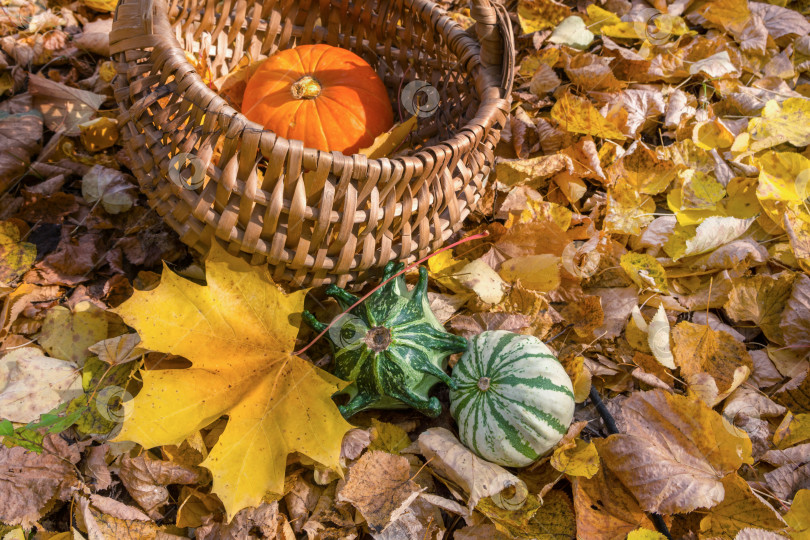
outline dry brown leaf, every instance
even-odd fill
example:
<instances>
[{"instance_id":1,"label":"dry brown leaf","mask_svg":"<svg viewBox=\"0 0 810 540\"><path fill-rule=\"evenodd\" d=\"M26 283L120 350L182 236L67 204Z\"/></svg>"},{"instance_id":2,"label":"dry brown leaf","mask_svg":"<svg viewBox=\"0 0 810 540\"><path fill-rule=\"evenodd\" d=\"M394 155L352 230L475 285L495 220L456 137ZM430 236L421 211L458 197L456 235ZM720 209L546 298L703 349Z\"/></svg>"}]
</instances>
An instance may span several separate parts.
<instances>
[{"instance_id":1,"label":"dry brown leaf","mask_svg":"<svg viewBox=\"0 0 810 540\"><path fill-rule=\"evenodd\" d=\"M211 520L200 527L196 529L196 537L200 540L257 540L261 538L277 538L279 528L283 527L278 508L278 501L270 503L262 503L259 507L243 509L237 513L229 523L215 522Z\"/></svg>"},{"instance_id":2,"label":"dry brown leaf","mask_svg":"<svg viewBox=\"0 0 810 540\"><path fill-rule=\"evenodd\" d=\"M488 524L479 524L477 525L472 525L459 529L454 532L454 536L455 540L511 540L511 536L500 531L494 525Z\"/></svg>"},{"instance_id":3,"label":"dry brown leaf","mask_svg":"<svg viewBox=\"0 0 810 540\"><path fill-rule=\"evenodd\" d=\"M102 444L98 446L93 446L88 450L85 465L89 474L95 481L95 486L96 491L108 489L112 483L112 476L105 458L110 447L106 444Z\"/></svg>"},{"instance_id":4,"label":"dry brown leaf","mask_svg":"<svg viewBox=\"0 0 810 540\"><path fill-rule=\"evenodd\" d=\"M810 277L801 274L794 283L792 292L784 310L780 324L785 343L789 348L807 351L810 347Z\"/></svg>"},{"instance_id":5,"label":"dry brown leaf","mask_svg":"<svg viewBox=\"0 0 810 540\"><path fill-rule=\"evenodd\" d=\"M751 321L758 325L767 339L778 344L784 343L780 323L787 301L790 296L795 275L789 272L783 272L775 276L761 275L733 279L733 287L724 309L729 316L736 321Z\"/></svg>"},{"instance_id":6,"label":"dry brown leaf","mask_svg":"<svg viewBox=\"0 0 810 540\"><path fill-rule=\"evenodd\" d=\"M439 508L420 496L413 503L409 505L398 519L392 523L383 531L374 535L374 540L443 540L445 533L442 514Z\"/></svg>"},{"instance_id":7,"label":"dry brown leaf","mask_svg":"<svg viewBox=\"0 0 810 540\"><path fill-rule=\"evenodd\" d=\"M604 315L603 323L593 330L594 337L609 339L619 336L624 328L632 310L639 303L638 290L634 285L629 287L617 287L589 289L588 293L599 297Z\"/></svg>"},{"instance_id":8,"label":"dry brown leaf","mask_svg":"<svg viewBox=\"0 0 810 540\"><path fill-rule=\"evenodd\" d=\"M569 57L565 67L566 74L573 84L577 85L590 91L614 91L620 89L624 84L617 80L612 71L610 66L612 58L601 57L590 53L582 53L572 57Z\"/></svg>"},{"instance_id":9,"label":"dry brown leaf","mask_svg":"<svg viewBox=\"0 0 810 540\"><path fill-rule=\"evenodd\" d=\"M661 390L634 393L621 404L627 434L611 435L608 439L595 441L602 462L613 471L638 500L644 510L668 514L692 511L697 508L710 508L723 500L724 492L722 480L726 475L735 471L744 463L751 463L751 444L744 432L734 429L718 414L698 400L670 394Z\"/></svg>"},{"instance_id":10,"label":"dry brown leaf","mask_svg":"<svg viewBox=\"0 0 810 540\"><path fill-rule=\"evenodd\" d=\"M801 413L810 413L810 371L805 371L804 373L797 376L787 383L773 396L776 401L786 407L792 412L796 414Z\"/></svg>"},{"instance_id":11,"label":"dry brown leaf","mask_svg":"<svg viewBox=\"0 0 810 540\"><path fill-rule=\"evenodd\" d=\"M130 494L147 513L154 519L161 517L158 509L168 501L169 494L166 486L170 484L194 484L199 478L199 474L195 471L181 465L166 461L152 459L146 456L131 458L125 455L122 460L119 476Z\"/></svg>"},{"instance_id":12,"label":"dry brown leaf","mask_svg":"<svg viewBox=\"0 0 810 540\"><path fill-rule=\"evenodd\" d=\"M39 281L48 284L74 286L90 279L89 275L100 261L101 254L107 251L102 249L103 242L100 234L90 233L81 235L77 238L70 235L70 227L63 227L63 235L56 250L49 254L41 261L35 265L35 270L30 273L35 273Z\"/></svg>"},{"instance_id":13,"label":"dry brown leaf","mask_svg":"<svg viewBox=\"0 0 810 540\"><path fill-rule=\"evenodd\" d=\"M355 506L366 520L372 533L380 533L391 523L397 521L418 496L422 489L411 479L410 465L406 458L380 451L372 451L365 454L349 468L347 481L337 494L337 501L348 502Z\"/></svg>"},{"instance_id":14,"label":"dry brown leaf","mask_svg":"<svg viewBox=\"0 0 810 540\"><path fill-rule=\"evenodd\" d=\"M77 136L81 134L78 125L91 119L97 112L107 98L105 96L82 90L59 83L37 74L30 74L29 79L29 91L34 97L34 106L42 113L46 126L52 131L69 136Z\"/></svg>"},{"instance_id":15,"label":"dry brown leaf","mask_svg":"<svg viewBox=\"0 0 810 540\"><path fill-rule=\"evenodd\" d=\"M213 516L220 517L224 515L224 508L219 500L216 496L199 491L184 485L181 489L178 505L176 523L177 527L200 527L206 519Z\"/></svg>"},{"instance_id":16,"label":"dry brown leaf","mask_svg":"<svg viewBox=\"0 0 810 540\"><path fill-rule=\"evenodd\" d=\"M79 48L97 54L106 58L110 56L109 41L109 34L112 28L112 18L99 18L93 21L85 23L82 28L82 33L73 38L73 43Z\"/></svg>"},{"instance_id":17,"label":"dry brown leaf","mask_svg":"<svg viewBox=\"0 0 810 540\"><path fill-rule=\"evenodd\" d=\"M488 330L505 330L517 333L521 333L522 330L529 327L530 321L526 315L519 313L505 313L484 312L471 315L463 315L453 318L449 323L450 329L468 339L473 336Z\"/></svg>"},{"instance_id":18,"label":"dry brown leaf","mask_svg":"<svg viewBox=\"0 0 810 540\"><path fill-rule=\"evenodd\" d=\"M774 470L764 474L765 482L774 494L781 500L789 500L793 498L796 492L802 489L810 489L810 460L806 454L792 462L781 466Z\"/></svg>"},{"instance_id":19,"label":"dry brown leaf","mask_svg":"<svg viewBox=\"0 0 810 540\"><path fill-rule=\"evenodd\" d=\"M706 325L699 325L684 320L672 330L673 352L675 362L680 368L691 389L712 407L726 397L736 388L745 381L753 368L753 364L745 346L726 332L716 331ZM705 375L710 376L711 380L707 379Z\"/></svg>"},{"instance_id":20,"label":"dry brown leaf","mask_svg":"<svg viewBox=\"0 0 810 540\"><path fill-rule=\"evenodd\" d=\"M0 194L3 194L12 187L12 182L21 174L27 170L32 158L40 149L40 142L43 136L43 116L35 111L8 115L0 111L0 164Z\"/></svg>"},{"instance_id":21,"label":"dry brown leaf","mask_svg":"<svg viewBox=\"0 0 810 540\"><path fill-rule=\"evenodd\" d=\"M47 435L43 442L43 452L38 454L19 447L8 448L0 444L0 514L0 522L11 525L21 525L28 528L41 518L43 513L52 501L69 499L72 492L79 487L79 480L76 476L74 465L79 462L80 456L78 448L74 445L70 445L57 435Z\"/></svg>"},{"instance_id":22,"label":"dry brown leaf","mask_svg":"<svg viewBox=\"0 0 810 540\"><path fill-rule=\"evenodd\" d=\"M153 522L136 518L121 517L113 515L95 507L95 502L101 502L97 498L92 503L87 498L83 497L79 499L76 511L81 511L82 520L87 531L88 540L161 540L180 539L181 537L165 533ZM116 509L126 514L126 506L107 499L118 506Z\"/></svg>"},{"instance_id":23,"label":"dry brown leaf","mask_svg":"<svg viewBox=\"0 0 810 540\"><path fill-rule=\"evenodd\" d=\"M602 466L593 478L578 477L573 480L574 505L576 512L577 538L598 538L604 540L624 540L629 532L640 527L654 530L654 526L630 492L626 489L611 471Z\"/></svg>"},{"instance_id":24,"label":"dry brown leaf","mask_svg":"<svg viewBox=\"0 0 810 540\"><path fill-rule=\"evenodd\" d=\"M141 343L140 337L135 333L130 333L97 342L93 345L88 347L89 351L97 355L100 360L112 365L116 365L126 363L137 359L148 351L137 346Z\"/></svg>"}]
</instances>

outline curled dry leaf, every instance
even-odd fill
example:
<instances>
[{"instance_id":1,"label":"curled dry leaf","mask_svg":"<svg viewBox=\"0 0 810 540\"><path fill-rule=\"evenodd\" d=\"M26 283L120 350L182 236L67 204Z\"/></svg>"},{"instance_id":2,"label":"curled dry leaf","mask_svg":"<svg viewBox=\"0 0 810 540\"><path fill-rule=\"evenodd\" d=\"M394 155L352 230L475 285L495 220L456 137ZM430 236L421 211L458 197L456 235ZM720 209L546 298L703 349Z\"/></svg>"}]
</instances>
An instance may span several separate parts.
<instances>
[{"instance_id":1,"label":"curled dry leaf","mask_svg":"<svg viewBox=\"0 0 810 540\"><path fill-rule=\"evenodd\" d=\"M289 528L289 524L280 516L278 509L278 501L270 503L263 502L257 507L244 509L238 512L229 523L223 523L210 521L196 529L195 537L201 540L250 540L262 538L286 538L282 534L285 527Z\"/></svg>"},{"instance_id":2,"label":"curled dry leaf","mask_svg":"<svg viewBox=\"0 0 810 540\"><path fill-rule=\"evenodd\" d=\"M157 460L144 456L132 458L125 455L121 462L119 477L130 494L153 520L161 517L158 509L168 501L169 494L166 486L172 484L192 484L196 482L199 476L197 472L183 466L167 461Z\"/></svg>"},{"instance_id":3,"label":"curled dry leaf","mask_svg":"<svg viewBox=\"0 0 810 540\"><path fill-rule=\"evenodd\" d=\"M117 365L133 361L149 351L138 346L141 342L140 338L136 333L131 333L100 341L89 347L88 350L98 356L99 360L112 365Z\"/></svg>"},{"instance_id":4,"label":"curled dry leaf","mask_svg":"<svg viewBox=\"0 0 810 540\"><path fill-rule=\"evenodd\" d=\"M752 464L751 443L745 433L732 427L718 414L699 401L657 390L634 393L622 403L621 407L626 425L626 434L611 435L608 439L595 441L602 461L636 497L645 511L664 513L688 512L698 508L711 508L723 500L724 494L722 479L728 474L734 472L744 463Z\"/></svg>"},{"instance_id":5,"label":"curled dry leaf","mask_svg":"<svg viewBox=\"0 0 810 540\"><path fill-rule=\"evenodd\" d=\"M15 114L8 114L0 111L0 151L0 194L4 193L12 186L12 182L27 169L34 154L38 152L43 134L43 116L37 111Z\"/></svg>"},{"instance_id":6,"label":"curled dry leaf","mask_svg":"<svg viewBox=\"0 0 810 540\"><path fill-rule=\"evenodd\" d=\"M429 462L428 466L440 476L448 480L463 490L468 497L468 510L472 510L483 497L491 497L499 507L513 509L520 508L525 503L528 492L525 483L501 467L481 459L461 444L451 432L443 428L431 428L422 433L418 440L420 451Z\"/></svg>"},{"instance_id":7,"label":"curled dry leaf","mask_svg":"<svg viewBox=\"0 0 810 540\"><path fill-rule=\"evenodd\" d=\"M337 500L353 504L366 520L372 533L380 533L391 523L397 521L414 501L422 490L411 478L410 464L406 458L380 451L372 451L365 454L349 468L347 481L337 494Z\"/></svg>"}]
</instances>

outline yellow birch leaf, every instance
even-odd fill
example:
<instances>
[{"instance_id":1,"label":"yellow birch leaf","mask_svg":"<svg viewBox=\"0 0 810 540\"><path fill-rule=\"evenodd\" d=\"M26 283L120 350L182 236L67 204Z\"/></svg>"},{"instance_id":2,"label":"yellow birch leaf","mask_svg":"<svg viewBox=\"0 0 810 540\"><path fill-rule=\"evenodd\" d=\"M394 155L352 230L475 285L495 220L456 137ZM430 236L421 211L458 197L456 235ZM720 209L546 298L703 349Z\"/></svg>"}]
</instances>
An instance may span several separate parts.
<instances>
[{"instance_id":1,"label":"yellow birch leaf","mask_svg":"<svg viewBox=\"0 0 810 540\"><path fill-rule=\"evenodd\" d=\"M616 126L605 118L588 99L566 93L552 106L551 117L559 124L561 128L570 132L586 134L602 138L624 140L625 136Z\"/></svg>"},{"instance_id":2,"label":"yellow birch leaf","mask_svg":"<svg viewBox=\"0 0 810 540\"><path fill-rule=\"evenodd\" d=\"M622 23L620 17L614 13L604 9L595 4L592 4L588 6L586 11L589 19L589 29L594 32L600 32L600 29L604 26Z\"/></svg>"},{"instance_id":3,"label":"yellow birch leaf","mask_svg":"<svg viewBox=\"0 0 810 540\"><path fill-rule=\"evenodd\" d=\"M788 98L781 105L775 100L770 100L762 110L760 118L753 118L749 121L748 132L751 136L750 150L755 152L787 142L797 147L804 147L810 143L810 101L805 98Z\"/></svg>"},{"instance_id":4,"label":"yellow birch leaf","mask_svg":"<svg viewBox=\"0 0 810 540\"><path fill-rule=\"evenodd\" d=\"M592 442L586 442L581 439L576 439L575 442L568 447L561 447L555 450L550 461L551 465L557 470L570 476L582 476L586 478L591 478L599 471L599 457L596 448Z\"/></svg>"},{"instance_id":5,"label":"yellow birch leaf","mask_svg":"<svg viewBox=\"0 0 810 540\"><path fill-rule=\"evenodd\" d=\"M641 234L642 229L651 223L655 218L654 214L656 205L651 196L639 193L625 183L618 183L608 191L607 214L605 218L605 232L637 235Z\"/></svg>"},{"instance_id":6,"label":"yellow birch leaf","mask_svg":"<svg viewBox=\"0 0 810 540\"><path fill-rule=\"evenodd\" d=\"M773 442L780 449L785 449L810 439L810 414L806 413L795 415L789 412L774 433Z\"/></svg>"},{"instance_id":7,"label":"yellow birch leaf","mask_svg":"<svg viewBox=\"0 0 810 540\"><path fill-rule=\"evenodd\" d=\"M665 270L654 256L644 253L629 252L621 256L620 263L621 266L636 285L643 289L651 288L663 294L668 294Z\"/></svg>"},{"instance_id":8,"label":"yellow birch leaf","mask_svg":"<svg viewBox=\"0 0 810 540\"><path fill-rule=\"evenodd\" d=\"M207 285L198 285L164 267L160 286L149 291L139 291L115 310L142 338L142 346L154 351L181 355L192 362L190 369L142 370L143 387L137 397L125 404L125 421L117 440L136 442L147 448L172 444L176 445L224 415L228 416L227 425L202 465L212 472L214 493L222 500L230 519L242 508L258 505L266 494L283 494L286 457L296 451L338 472L342 437L352 427L343 419L330 396L346 384L292 353L307 289L286 296L275 286L266 268L253 266L228 254L215 244L206 261Z\"/></svg>"},{"instance_id":9,"label":"yellow birch leaf","mask_svg":"<svg viewBox=\"0 0 810 540\"><path fill-rule=\"evenodd\" d=\"M794 540L810 540L810 489L801 489L796 493L789 512L784 515L784 519L793 530L789 533Z\"/></svg>"},{"instance_id":10,"label":"yellow birch leaf","mask_svg":"<svg viewBox=\"0 0 810 540\"><path fill-rule=\"evenodd\" d=\"M524 34L530 34L537 31L553 27L570 14L571 10L568 6L551 0L519 0L517 8L517 13L520 26Z\"/></svg>"},{"instance_id":11,"label":"yellow birch leaf","mask_svg":"<svg viewBox=\"0 0 810 540\"><path fill-rule=\"evenodd\" d=\"M499 273L504 280L513 282L519 279L526 288L544 292L549 292L557 288L561 284L560 271L560 257L550 254L539 254L512 258L502 263Z\"/></svg>"},{"instance_id":12,"label":"yellow birch leaf","mask_svg":"<svg viewBox=\"0 0 810 540\"><path fill-rule=\"evenodd\" d=\"M370 159L377 159L389 156L398 149L406 138L416 127L418 119L418 115L413 115L408 119L400 123L396 124L389 130L377 136L370 147L358 150L358 153L366 155Z\"/></svg>"},{"instance_id":13,"label":"yellow birch leaf","mask_svg":"<svg viewBox=\"0 0 810 540\"><path fill-rule=\"evenodd\" d=\"M372 439L369 446L369 450L381 450L389 453L398 455L402 450L412 443L407 433L401 428L393 424L372 419L372 424L373 428L372 435Z\"/></svg>"}]
</instances>

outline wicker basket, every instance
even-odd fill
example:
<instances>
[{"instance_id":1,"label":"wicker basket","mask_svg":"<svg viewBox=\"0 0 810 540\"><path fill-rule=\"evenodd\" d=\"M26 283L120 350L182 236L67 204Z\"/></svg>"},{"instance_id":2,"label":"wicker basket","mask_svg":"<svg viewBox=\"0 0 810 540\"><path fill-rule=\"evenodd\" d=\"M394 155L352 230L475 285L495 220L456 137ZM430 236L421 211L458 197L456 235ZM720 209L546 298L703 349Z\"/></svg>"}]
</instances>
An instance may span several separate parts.
<instances>
[{"instance_id":1,"label":"wicker basket","mask_svg":"<svg viewBox=\"0 0 810 540\"><path fill-rule=\"evenodd\" d=\"M509 111L509 100L514 71L514 44L506 10L490 0L472 0L474 27L466 31L440 8L427 0L183 0L120 0L109 41L117 71L114 87L125 143L140 187L156 210L187 245L205 253L215 240L253 264L268 264L275 280L298 285L345 284L394 259L409 262L425 255L448 239L477 205L493 161L493 151ZM396 112L402 88L415 79L431 84L440 97L438 112L421 118L409 144L410 152L402 157L376 159L306 148L301 141L284 139L246 119L203 81L186 57L186 51L196 55L207 54L214 78L226 75L246 56L256 60L282 49L310 43L326 43L354 51L373 66L388 89ZM324 188L308 195L306 186L314 181Z\"/></svg>"}]
</instances>

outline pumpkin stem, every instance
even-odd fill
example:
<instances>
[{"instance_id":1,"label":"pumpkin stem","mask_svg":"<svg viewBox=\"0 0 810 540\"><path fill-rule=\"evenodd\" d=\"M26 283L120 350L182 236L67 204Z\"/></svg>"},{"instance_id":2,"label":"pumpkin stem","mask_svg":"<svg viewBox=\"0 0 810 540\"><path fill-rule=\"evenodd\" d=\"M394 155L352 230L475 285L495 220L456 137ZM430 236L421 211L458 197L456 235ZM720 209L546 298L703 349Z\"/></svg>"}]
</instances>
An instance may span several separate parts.
<instances>
[{"instance_id":1,"label":"pumpkin stem","mask_svg":"<svg viewBox=\"0 0 810 540\"><path fill-rule=\"evenodd\" d=\"M319 82L309 75L305 75L299 79L299 80L292 84L291 89L292 96L296 99L312 99L321 94L321 86Z\"/></svg>"},{"instance_id":2,"label":"pumpkin stem","mask_svg":"<svg viewBox=\"0 0 810 540\"><path fill-rule=\"evenodd\" d=\"M477 384L478 388L482 391L487 391L490 386L490 378L488 377L481 377L478 382Z\"/></svg>"},{"instance_id":3,"label":"pumpkin stem","mask_svg":"<svg viewBox=\"0 0 810 540\"><path fill-rule=\"evenodd\" d=\"M377 352L381 352L387 349L391 342L391 333L388 328L381 326L377 326L370 329L366 334L364 340L370 350Z\"/></svg>"}]
</instances>

